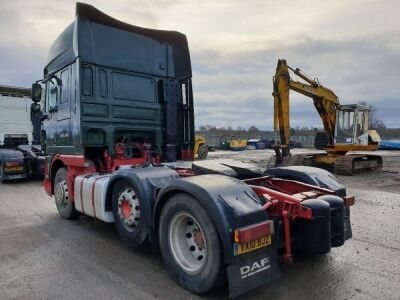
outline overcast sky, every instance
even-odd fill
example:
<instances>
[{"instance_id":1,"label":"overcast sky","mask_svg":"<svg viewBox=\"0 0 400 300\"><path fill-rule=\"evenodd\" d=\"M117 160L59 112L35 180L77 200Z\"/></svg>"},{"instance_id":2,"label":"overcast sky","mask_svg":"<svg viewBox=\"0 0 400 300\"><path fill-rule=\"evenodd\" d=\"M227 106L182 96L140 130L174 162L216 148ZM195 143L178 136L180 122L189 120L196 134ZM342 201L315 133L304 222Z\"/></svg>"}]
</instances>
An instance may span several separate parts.
<instances>
[{"instance_id":1,"label":"overcast sky","mask_svg":"<svg viewBox=\"0 0 400 300\"><path fill-rule=\"evenodd\" d=\"M290 66L300 68L313 77L318 77L322 84L332 89L339 97L342 105L364 101L377 107L379 117L390 127L400 127L400 0L372 1L351 0L345 1L275 1L215 1L201 0L197 1L99 0L87 2L113 17L138 26L179 31L187 35L193 64L193 79L196 119L196 127L207 124L219 126L248 127L252 125L265 129L271 129L273 112L272 79L278 58L286 58ZM0 0L0 84L16 86L28 86L42 76L42 70L50 45L63 29L73 20L75 12L75 1L36 0L29 1L17 0ZM291 110L292 126L322 126L310 99L292 93Z\"/></svg>"}]
</instances>

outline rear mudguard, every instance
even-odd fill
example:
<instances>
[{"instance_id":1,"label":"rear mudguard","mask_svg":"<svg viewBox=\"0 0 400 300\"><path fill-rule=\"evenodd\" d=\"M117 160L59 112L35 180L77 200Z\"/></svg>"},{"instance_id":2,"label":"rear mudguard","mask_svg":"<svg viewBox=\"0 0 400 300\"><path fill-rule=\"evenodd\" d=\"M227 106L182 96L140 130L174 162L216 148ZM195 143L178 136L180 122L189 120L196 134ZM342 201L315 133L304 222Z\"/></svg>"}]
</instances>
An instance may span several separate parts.
<instances>
[{"instance_id":1,"label":"rear mudguard","mask_svg":"<svg viewBox=\"0 0 400 300\"><path fill-rule=\"evenodd\" d=\"M227 266L227 271L229 286L230 296L234 297L263 284L268 283L280 275L280 270L277 255L276 242L269 246L242 255L234 256L234 244L233 237L235 229L266 220L268 216L263 208L259 199L249 186L240 180L231 177L220 175L202 175L184 178L180 178L177 172L165 167L149 167L147 168L123 168L115 172L110 179L107 194L108 203L105 210L111 210L111 197L114 184L119 180L127 180L136 188L138 195L142 201L143 222L147 225L150 240L153 246L158 246L157 235L160 215L163 207L174 194L181 193L187 193L199 201L209 215L217 230L220 239L224 262Z\"/></svg>"},{"instance_id":2,"label":"rear mudguard","mask_svg":"<svg viewBox=\"0 0 400 300\"><path fill-rule=\"evenodd\" d=\"M191 177L178 179L173 182L160 191L158 195L154 212L154 228L157 232L161 212L163 207L170 197L177 193L185 193L189 194L198 200L208 213L218 231L225 264L228 265L226 269L229 287L229 297L236 297L248 291L266 283L270 282L280 276L280 267L278 261L276 244L272 236L273 241L271 245L242 255L234 256L234 229L264 221L269 218L265 210L264 210L258 197L248 185L237 179L222 175L200 175Z\"/></svg>"},{"instance_id":3,"label":"rear mudguard","mask_svg":"<svg viewBox=\"0 0 400 300\"><path fill-rule=\"evenodd\" d=\"M293 180L320 187L330 189L328 190L334 191L337 196L341 197L345 197L347 194L346 189L343 185L333 174L326 170L320 168L305 166L290 166L286 167L280 167L268 169L265 174L285 179ZM344 221L345 233L345 240L352 238L352 230L350 220L350 208L346 206L345 211L345 217Z\"/></svg>"},{"instance_id":4,"label":"rear mudguard","mask_svg":"<svg viewBox=\"0 0 400 300\"><path fill-rule=\"evenodd\" d=\"M346 197L346 189L338 179L328 171L318 168L314 167L302 166L290 166L288 167L280 167L268 169L266 172L267 175L275 176L280 178L293 180L320 187L329 189L335 192L336 195L340 197Z\"/></svg>"},{"instance_id":5,"label":"rear mudguard","mask_svg":"<svg viewBox=\"0 0 400 300\"><path fill-rule=\"evenodd\" d=\"M178 193L186 193L198 200L205 209L214 223L219 235L224 256L224 261L229 264L238 260L233 254L233 235L236 228L242 227L269 219L257 196L248 185L237 179L231 177L220 175L200 175L176 180L169 185L162 189L158 195L154 211L154 228L157 232L160 215L163 207L171 196Z\"/></svg>"},{"instance_id":6,"label":"rear mudguard","mask_svg":"<svg viewBox=\"0 0 400 300\"><path fill-rule=\"evenodd\" d=\"M135 187L139 198L143 200L141 206L143 221L146 225L150 235L150 239L152 243L157 243L157 233L160 214L165 203L175 194L184 192L191 195L200 202L207 212L214 223L219 234L226 263L230 263L235 260L233 253L233 230L239 227L245 226L266 220L268 216L263 208L259 199L249 186L241 181L233 178L221 175L203 175L184 178L180 178L177 172L171 169L164 167L149 167L145 168L123 168L117 171L111 176L108 187L106 197L107 201L106 206L107 211L112 210L111 201L112 191L116 182L120 180L127 180Z\"/></svg>"}]
</instances>

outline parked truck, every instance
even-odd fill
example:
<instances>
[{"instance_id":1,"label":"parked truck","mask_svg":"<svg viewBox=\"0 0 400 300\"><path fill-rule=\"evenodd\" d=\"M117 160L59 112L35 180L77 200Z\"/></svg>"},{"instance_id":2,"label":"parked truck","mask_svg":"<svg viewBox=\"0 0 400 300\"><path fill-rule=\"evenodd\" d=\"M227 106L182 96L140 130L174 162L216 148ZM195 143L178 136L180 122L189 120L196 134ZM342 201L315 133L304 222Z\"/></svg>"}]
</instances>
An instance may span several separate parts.
<instances>
[{"instance_id":1,"label":"parked truck","mask_svg":"<svg viewBox=\"0 0 400 300\"><path fill-rule=\"evenodd\" d=\"M44 170L44 156L41 150L40 140L41 112L39 105L31 102L31 89L6 86L2 85L0 88L0 182L7 181L35 176L40 176Z\"/></svg>"},{"instance_id":2,"label":"parked truck","mask_svg":"<svg viewBox=\"0 0 400 300\"><path fill-rule=\"evenodd\" d=\"M230 296L234 297L277 278L280 273L280 262L293 263L293 253L300 251L316 255L326 254L334 247L342 246L351 236L349 207L354 203L354 197L346 195L346 189L327 171L306 167L277 168L262 172L239 165L207 161L194 162L194 106L190 55L186 36L180 32L148 29L130 25L112 18L89 5L77 3L75 20L64 30L51 47L42 80L32 85L32 99L36 104L41 98L42 84L44 88L43 123L42 138L45 146L46 160L44 187L47 194L54 197L57 210L62 218L70 219L82 214L114 224L122 240L134 248L147 241L161 252L166 269L176 282L192 293L203 293L220 284L227 278Z\"/></svg>"}]
</instances>

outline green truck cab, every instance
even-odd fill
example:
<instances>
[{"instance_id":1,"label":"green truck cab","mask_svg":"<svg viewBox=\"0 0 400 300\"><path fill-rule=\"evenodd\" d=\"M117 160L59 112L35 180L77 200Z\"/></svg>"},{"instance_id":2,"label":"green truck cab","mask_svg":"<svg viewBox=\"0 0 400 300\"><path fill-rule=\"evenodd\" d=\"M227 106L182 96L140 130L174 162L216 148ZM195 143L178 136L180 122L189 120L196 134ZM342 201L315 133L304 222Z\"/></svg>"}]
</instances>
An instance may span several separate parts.
<instances>
[{"instance_id":1,"label":"green truck cab","mask_svg":"<svg viewBox=\"0 0 400 300\"><path fill-rule=\"evenodd\" d=\"M139 151L134 148L145 143L150 145L152 153L164 161L193 158L194 134L193 100L191 79L192 75L189 51L186 36L178 32L148 29L130 25L111 18L91 6L78 3L76 18L60 35L52 45L49 53L42 83L44 87L43 108L46 118L43 123L42 135L46 153L50 156L57 154L71 155L100 156L106 150L111 156L115 156L115 145L122 142L125 146L125 153L135 157ZM33 88L38 101L40 97L40 85L34 83Z\"/></svg>"}]
</instances>

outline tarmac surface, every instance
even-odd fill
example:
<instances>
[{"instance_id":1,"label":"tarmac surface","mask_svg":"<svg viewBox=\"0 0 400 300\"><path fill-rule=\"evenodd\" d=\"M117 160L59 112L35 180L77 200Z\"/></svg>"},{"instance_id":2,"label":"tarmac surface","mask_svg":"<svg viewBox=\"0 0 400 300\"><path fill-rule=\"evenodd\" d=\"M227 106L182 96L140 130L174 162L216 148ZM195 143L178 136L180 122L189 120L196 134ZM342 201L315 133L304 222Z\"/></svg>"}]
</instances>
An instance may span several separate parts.
<instances>
[{"instance_id":1,"label":"tarmac surface","mask_svg":"<svg viewBox=\"0 0 400 300\"><path fill-rule=\"evenodd\" d=\"M160 254L152 252L147 244L133 251L121 242L113 225L82 216L77 220L69 221L59 218L53 199L46 196L40 181L23 182L0 184L0 299L224 299L228 297L227 285L201 296L190 294L172 281L163 267ZM356 203L351 212L351 221L353 229L353 238L342 247L333 249L329 254L321 257L298 257L292 266L283 268L282 278L248 293L241 299L400 299L400 152L382 152L384 156L384 167L381 171L349 177L343 176L339 177L348 188L348 193L356 196ZM230 158L265 165L272 151L212 152L210 158Z\"/></svg>"}]
</instances>

